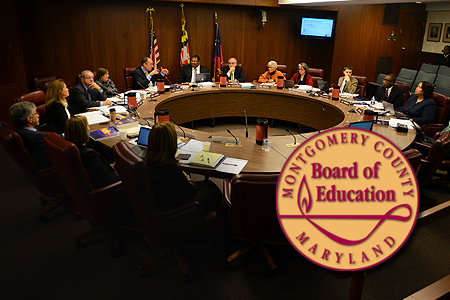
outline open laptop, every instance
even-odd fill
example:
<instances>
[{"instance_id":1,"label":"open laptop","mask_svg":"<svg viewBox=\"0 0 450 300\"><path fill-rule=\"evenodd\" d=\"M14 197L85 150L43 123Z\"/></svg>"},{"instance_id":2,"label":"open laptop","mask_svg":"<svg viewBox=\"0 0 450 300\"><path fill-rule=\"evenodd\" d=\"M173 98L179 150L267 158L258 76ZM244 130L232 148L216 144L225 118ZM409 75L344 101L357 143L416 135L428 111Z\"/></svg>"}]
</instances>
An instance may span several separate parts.
<instances>
[{"instance_id":1,"label":"open laptop","mask_svg":"<svg viewBox=\"0 0 450 300\"><path fill-rule=\"evenodd\" d=\"M197 83L202 82L207 82L211 81L210 74L211 73L200 73L196 75L196 81Z\"/></svg>"},{"instance_id":2,"label":"open laptop","mask_svg":"<svg viewBox=\"0 0 450 300\"><path fill-rule=\"evenodd\" d=\"M284 83L284 87L286 88L290 88L294 87L294 81L290 80L285 80Z\"/></svg>"},{"instance_id":3,"label":"open laptop","mask_svg":"<svg viewBox=\"0 0 450 300\"><path fill-rule=\"evenodd\" d=\"M400 119L408 119L407 115L404 114L400 112L394 110L394 108L393 104L386 101L384 101L382 102L384 110L394 116Z\"/></svg>"},{"instance_id":4,"label":"open laptop","mask_svg":"<svg viewBox=\"0 0 450 300\"><path fill-rule=\"evenodd\" d=\"M352 122L349 124L349 128L350 127L365 129L371 131L372 131L374 120L365 120L363 121Z\"/></svg>"},{"instance_id":5,"label":"open laptop","mask_svg":"<svg viewBox=\"0 0 450 300\"><path fill-rule=\"evenodd\" d=\"M148 136L150 132L151 129L147 127L141 127L139 133L139 135L136 141L137 145L133 145L131 148L132 151L136 154L141 157L143 157L144 153L145 150L148 144Z\"/></svg>"},{"instance_id":6,"label":"open laptop","mask_svg":"<svg viewBox=\"0 0 450 300\"><path fill-rule=\"evenodd\" d=\"M329 93L329 89L328 82L323 80L317 80L318 86L319 89L324 92Z\"/></svg>"}]
</instances>

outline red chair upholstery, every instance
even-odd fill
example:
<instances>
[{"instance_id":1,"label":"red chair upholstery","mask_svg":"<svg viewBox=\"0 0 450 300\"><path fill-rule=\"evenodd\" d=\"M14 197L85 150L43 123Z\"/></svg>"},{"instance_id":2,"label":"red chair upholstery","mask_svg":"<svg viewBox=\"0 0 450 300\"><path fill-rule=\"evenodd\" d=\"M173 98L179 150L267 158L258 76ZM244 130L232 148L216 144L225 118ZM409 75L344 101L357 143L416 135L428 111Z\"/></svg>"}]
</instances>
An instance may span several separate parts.
<instances>
[{"instance_id":1,"label":"red chair upholstery","mask_svg":"<svg viewBox=\"0 0 450 300\"><path fill-rule=\"evenodd\" d=\"M438 93L433 93L433 99L435 100L437 107L436 118L435 123L431 124L426 124L421 127L422 131L429 137L434 137L435 133L443 130L447 126L448 122L448 117L450 109L450 97L448 97Z\"/></svg>"},{"instance_id":2,"label":"red chair upholstery","mask_svg":"<svg viewBox=\"0 0 450 300\"><path fill-rule=\"evenodd\" d=\"M111 251L111 255L115 255L113 233L115 228L122 228L114 224L115 220L126 215L130 210L124 189L121 181L119 181L95 190L82 164L80 154L77 146L70 142L61 138L60 136L52 132L47 135L44 140L49 157L57 172L65 188L79 211L83 217L93 224L104 224L93 230L75 237L77 248L82 248L81 240L107 230L109 231L108 247L107 250Z\"/></svg>"},{"instance_id":3,"label":"red chair upholstery","mask_svg":"<svg viewBox=\"0 0 450 300\"><path fill-rule=\"evenodd\" d=\"M286 65L282 65L278 64L277 66L277 70L278 70L283 73L283 74L286 78L287 71L287 67Z\"/></svg>"},{"instance_id":4,"label":"red chair upholstery","mask_svg":"<svg viewBox=\"0 0 450 300\"><path fill-rule=\"evenodd\" d=\"M269 240L279 237L284 237L283 233L279 224L276 212L276 190L278 175L243 174L235 175L232 180L225 178L223 184L224 202L229 206L230 233L233 238L245 241L250 242L247 246L237 251L226 259L229 263L256 246L263 255L271 273L276 270L276 266L270 256L263 244L288 244L285 242L274 242Z\"/></svg>"},{"instance_id":5,"label":"red chair upholstery","mask_svg":"<svg viewBox=\"0 0 450 300\"><path fill-rule=\"evenodd\" d=\"M124 77L126 89L128 91L132 89L133 87L133 81L132 74L136 68L137 67L128 67L124 69Z\"/></svg>"},{"instance_id":6,"label":"red chair upholstery","mask_svg":"<svg viewBox=\"0 0 450 300\"><path fill-rule=\"evenodd\" d=\"M359 91L359 95L360 97L364 97L366 94L367 87L368 83L367 77L365 76L351 75L358 80L358 84L357 88L361 91Z\"/></svg>"},{"instance_id":7,"label":"red chair upholstery","mask_svg":"<svg viewBox=\"0 0 450 300\"><path fill-rule=\"evenodd\" d=\"M217 221L217 216L216 212L212 212L205 216L199 203L193 201L171 208L161 211L159 210L149 181L147 164L130 149L126 142L122 141L113 146L114 155L116 163L116 167L119 172L128 195L128 199L134 212L136 218L148 242L162 248L153 256L139 265L140 273L141 276L145 275L145 267L168 251L172 251L176 257L184 275L185 279L189 279L190 272L183 258L179 252L177 245L186 240L193 235L205 230L207 223L211 223Z\"/></svg>"},{"instance_id":8,"label":"red chair upholstery","mask_svg":"<svg viewBox=\"0 0 450 300\"><path fill-rule=\"evenodd\" d=\"M227 64L229 63L222 63L221 66L221 70L229 65ZM239 63L236 65L242 67L242 64Z\"/></svg>"},{"instance_id":9,"label":"red chair upholstery","mask_svg":"<svg viewBox=\"0 0 450 300\"><path fill-rule=\"evenodd\" d=\"M32 88L35 90L42 90L41 86L47 82L50 81L52 81L58 78L58 76L52 75L47 75L49 76L37 77L33 78L32 83Z\"/></svg>"},{"instance_id":10,"label":"red chair upholstery","mask_svg":"<svg viewBox=\"0 0 450 300\"><path fill-rule=\"evenodd\" d=\"M27 93L16 98L14 102L16 103L18 102L27 101L32 103L36 105L36 110L39 115L40 126L35 127L39 130L43 130L45 129L46 117L46 110L45 105L46 97L45 93L41 90L40 90L32 92L28 93Z\"/></svg>"},{"instance_id":11,"label":"red chair upholstery","mask_svg":"<svg viewBox=\"0 0 450 300\"><path fill-rule=\"evenodd\" d=\"M406 157L411 165L411 166L416 173L418 167L419 166L421 161L422 155L419 150L415 149L410 149L403 152Z\"/></svg>"},{"instance_id":12,"label":"red chair upholstery","mask_svg":"<svg viewBox=\"0 0 450 300\"><path fill-rule=\"evenodd\" d=\"M316 80L323 80L324 74L324 73L323 69L313 68L309 68L309 72L308 72L312 77L313 81L313 85L314 87L318 87L318 81Z\"/></svg>"},{"instance_id":13,"label":"red chair upholstery","mask_svg":"<svg viewBox=\"0 0 450 300\"><path fill-rule=\"evenodd\" d=\"M64 198L60 196L63 192L63 186L54 168L53 167L42 169L40 169L29 153L24 147L23 141L18 133L17 133L4 122L0 122L0 142L9 155L17 165L31 181L43 196L38 198L43 205L48 201L56 201L56 203L38 214L38 218L42 221L46 219L45 215L52 211L64 203Z\"/></svg>"},{"instance_id":14,"label":"red chair upholstery","mask_svg":"<svg viewBox=\"0 0 450 300\"><path fill-rule=\"evenodd\" d=\"M41 90L45 93L47 93L47 91L52 82L59 79L60 80L62 80L62 78L58 78L58 79L53 80L45 82L45 83L41 85Z\"/></svg>"},{"instance_id":15,"label":"red chair upholstery","mask_svg":"<svg viewBox=\"0 0 450 300\"><path fill-rule=\"evenodd\" d=\"M403 98L402 107L405 104L409 97L410 88L409 84L397 81L394 84L398 86L403 89Z\"/></svg>"}]
</instances>

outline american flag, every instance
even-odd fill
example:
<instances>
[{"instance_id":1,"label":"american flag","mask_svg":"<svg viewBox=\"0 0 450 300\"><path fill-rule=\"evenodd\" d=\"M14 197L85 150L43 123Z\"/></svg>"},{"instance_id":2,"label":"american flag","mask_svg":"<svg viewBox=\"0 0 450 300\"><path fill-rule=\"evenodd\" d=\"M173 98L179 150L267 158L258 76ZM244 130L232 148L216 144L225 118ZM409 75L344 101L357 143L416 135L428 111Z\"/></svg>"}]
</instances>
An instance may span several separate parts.
<instances>
[{"instance_id":1,"label":"american flag","mask_svg":"<svg viewBox=\"0 0 450 300\"><path fill-rule=\"evenodd\" d=\"M160 57L158 45L156 37L155 30L152 28L150 36L151 41L150 44L150 56L154 63L154 68L157 69L157 65L160 61Z\"/></svg>"}]
</instances>

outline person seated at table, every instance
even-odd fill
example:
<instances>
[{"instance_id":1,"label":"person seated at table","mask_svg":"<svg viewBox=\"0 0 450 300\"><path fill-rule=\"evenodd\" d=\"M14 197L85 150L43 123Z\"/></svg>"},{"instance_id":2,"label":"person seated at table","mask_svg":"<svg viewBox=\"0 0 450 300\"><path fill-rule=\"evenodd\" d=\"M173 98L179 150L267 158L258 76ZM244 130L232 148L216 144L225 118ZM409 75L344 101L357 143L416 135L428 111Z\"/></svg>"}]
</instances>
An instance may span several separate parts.
<instances>
[{"instance_id":1,"label":"person seated at table","mask_svg":"<svg viewBox=\"0 0 450 300\"><path fill-rule=\"evenodd\" d=\"M47 91L45 104L46 110L46 131L55 132L61 135L64 131L64 127L65 123L70 116L68 109L68 104L66 99L69 95L69 91L67 86L62 79L57 79L51 83Z\"/></svg>"},{"instance_id":2,"label":"person seated at table","mask_svg":"<svg viewBox=\"0 0 450 300\"><path fill-rule=\"evenodd\" d=\"M154 63L152 59L148 57L144 57L141 61L141 66L136 68L132 73L133 85L133 90L146 89L151 85L156 86L156 80L160 79L164 79L169 74L169 70L164 68L158 69L154 69Z\"/></svg>"},{"instance_id":3,"label":"person seated at table","mask_svg":"<svg viewBox=\"0 0 450 300\"><path fill-rule=\"evenodd\" d=\"M232 81L236 80L239 82L245 82L245 76L242 67L238 66L237 65L237 59L235 58L230 58L228 61L228 66L224 67L222 71L223 74L227 76L228 81Z\"/></svg>"},{"instance_id":4,"label":"person seated at table","mask_svg":"<svg viewBox=\"0 0 450 300\"><path fill-rule=\"evenodd\" d=\"M86 117L82 116L74 116L66 121L65 128L65 138L77 146L79 150L83 166L93 185L94 189L97 189L120 180L117 170L116 170L96 151L87 147L86 144L89 140L90 130Z\"/></svg>"},{"instance_id":5,"label":"person seated at table","mask_svg":"<svg viewBox=\"0 0 450 300\"><path fill-rule=\"evenodd\" d=\"M190 61L190 65L187 65L183 66L178 79L178 83L182 84L182 83L186 84L191 83L197 83L195 74L196 75L203 73L210 73L209 68L208 68L204 66L200 65L200 59L199 55L193 55Z\"/></svg>"},{"instance_id":6,"label":"person seated at table","mask_svg":"<svg viewBox=\"0 0 450 300\"><path fill-rule=\"evenodd\" d=\"M258 83L276 83L278 79L279 76L283 77L284 81L286 79L282 72L280 72L277 68L277 62L273 61L269 61L267 65L268 71L267 71L260 75L259 80L258 78Z\"/></svg>"},{"instance_id":7,"label":"person seated at table","mask_svg":"<svg viewBox=\"0 0 450 300\"><path fill-rule=\"evenodd\" d=\"M437 106L433 98L434 85L430 83L423 80L415 89L415 95L412 95L405 104L401 107L399 111L405 114L410 120L415 122L420 126L427 124L433 123L435 121L437 109Z\"/></svg>"},{"instance_id":8,"label":"person seated at table","mask_svg":"<svg viewBox=\"0 0 450 300\"><path fill-rule=\"evenodd\" d=\"M309 73L309 68L307 64L303 62L298 64L298 72L295 73L290 80L293 81L296 86L301 85L306 85L313 86L313 81L312 77Z\"/></svg>"},{"instance_id":9,"label":"person seated at table","mask_svg":"<svg viewBox=\"0 0 450 300\"><path fill-rule=\"evenodd\" d=\"M39 123L39 114L37 113L35 104L27 101L24 101L13 104L8 111L10 118L15 126L15 130L21 137L25 148L39 167L40 168L47 168L52 166L47 154L44 142L45 133L39 131L35 128Z\"/></svg>"},{"instance_id":10,"label":"person seated at table","mask_svg":"<svg viewBox=\"0 0 450 300\"><path fill-rule=\"evenodd\" d=\"M188 201L194 200L200 203L205 214L217 209L220 205L222 197L220 189L212 182L208 180L200 181L192 181L189 177L180 167L180 162L175 156L178 149L177 144L177 134L174 125L169 122L162 122L154 125L149 134L147 147L144 159L148 166L149 178L159 209L162 210L175 206Z\"/></svg>"},{"instance_id":11,"label":"person seated at table","mask_svg":"<svg viewBox=\"0 0 450 300\"><path fill-rule=\"evenodd\" d=\"M340 93L347 93L354 94L357 89L358 81L357 79L351 76L353 71L353 67L349 65L348 65L344 67L343 72L344 76L340 77L338 81L338 85L340 88ZM330 88L331 92L332 88Z\"/></svg>"},{"instance_id":12,"label":"person seated at table","mask_svg":"<svg viewBox=\"0 0 450 300\"><path fill-rule=\"evenodd\" d=\"M396 85L395 86L396 76L393 74L389 74L384 77L383 81L383 85L376 90L375 95L375 100L380 102L385 101L393 104L394 108L397 108L401 106L403 101L403 89Z\"/></svg>"},{"instance_id":13,"label":"person seated at table","mask_svg":"<svg viewBox=\"0 0 450 300\"><path fill-rule=\"evenodd\" d=\"M107 68L99 68L97 71L97 79L94 81L103 89L104 93L106 93L107 97L113 97L120 93L118 91L113 81L109 78L110 74Z\"/></svg>"}]
</instances>

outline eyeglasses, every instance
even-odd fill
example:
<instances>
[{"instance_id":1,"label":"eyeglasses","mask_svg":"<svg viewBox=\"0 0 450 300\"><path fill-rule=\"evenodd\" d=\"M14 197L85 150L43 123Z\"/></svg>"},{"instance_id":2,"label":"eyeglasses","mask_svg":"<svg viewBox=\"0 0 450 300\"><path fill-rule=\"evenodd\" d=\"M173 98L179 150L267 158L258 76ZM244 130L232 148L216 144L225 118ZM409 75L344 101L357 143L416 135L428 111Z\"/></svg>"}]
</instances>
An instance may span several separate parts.
<instances>
[{"instance_id":1,"label":"eyeglasses","mask_svg":"<svg viewBox=\"0 0 450 300\"><path fill-rule=\"evenodd\" d=\"M237 63L234 62L228 62L229 65L233 65Z\"/></svg>"},{"instance_id":2,"label":"eyeglasses","mask_svg":"<svg viewBox=\"0 0 450 300\"><path fill-rule=\"evenodd\" d=\"M392 82L394 80L391 80L384 78L383 81L387 81Z\"/></svg>"}]
</instances>

